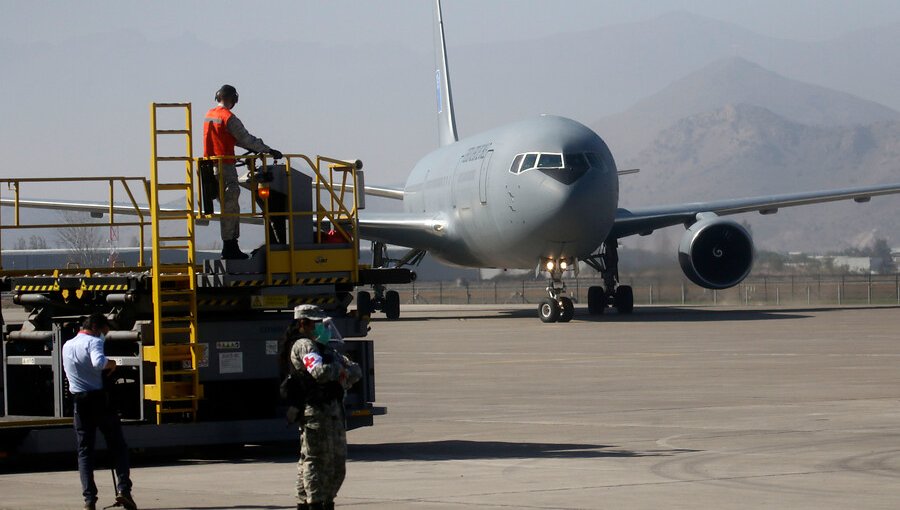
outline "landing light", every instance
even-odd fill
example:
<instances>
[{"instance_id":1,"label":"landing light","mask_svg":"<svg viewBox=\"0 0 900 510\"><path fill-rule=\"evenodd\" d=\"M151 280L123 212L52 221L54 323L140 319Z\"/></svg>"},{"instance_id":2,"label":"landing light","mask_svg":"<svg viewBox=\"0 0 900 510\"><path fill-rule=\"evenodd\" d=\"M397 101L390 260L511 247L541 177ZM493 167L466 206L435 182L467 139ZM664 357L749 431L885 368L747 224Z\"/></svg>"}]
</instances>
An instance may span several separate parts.
<instances>
[{"instance_id":1,"label":"landing light","mask_svg":"<svg viewBox=\"0 0 900 510\"><path fill-rule=\"evenodd\" d=\"M548 271L552 271L554 267L554 263L552 260L548 260L546 263L546 268Z\"/></svg>"},{"instance_id":2,"label":"landing light","mask_svg":"<svg viewBox=\"0 0 900 510\"><path fill-rule=\"evenodd\" d=\"M560 269L565 270L567 269L568 265L566 261L564 260L563 260L559 262Z\"/></svg>"}]
</instances>

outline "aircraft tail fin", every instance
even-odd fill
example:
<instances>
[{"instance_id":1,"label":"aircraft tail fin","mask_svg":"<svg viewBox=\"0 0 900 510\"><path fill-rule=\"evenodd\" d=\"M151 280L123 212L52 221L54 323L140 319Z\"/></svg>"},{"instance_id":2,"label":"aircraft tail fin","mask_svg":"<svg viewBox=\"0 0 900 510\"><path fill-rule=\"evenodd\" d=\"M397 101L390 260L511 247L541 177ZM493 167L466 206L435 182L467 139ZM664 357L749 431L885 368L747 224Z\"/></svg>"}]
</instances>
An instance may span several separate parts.
<instances>
[{"instance_id":1,"label":"aircraft tail fin","mask_svg":"<svg viewBox=\"0 0 900 510\"><path fill-rule=\"evenodd\" d=\"M446 48L445 44L440 0L436 0L435 9L435 45L437 68L435 72L440 146L450 145L458 140L449 76Z\"/></svg>"}]
</instances>

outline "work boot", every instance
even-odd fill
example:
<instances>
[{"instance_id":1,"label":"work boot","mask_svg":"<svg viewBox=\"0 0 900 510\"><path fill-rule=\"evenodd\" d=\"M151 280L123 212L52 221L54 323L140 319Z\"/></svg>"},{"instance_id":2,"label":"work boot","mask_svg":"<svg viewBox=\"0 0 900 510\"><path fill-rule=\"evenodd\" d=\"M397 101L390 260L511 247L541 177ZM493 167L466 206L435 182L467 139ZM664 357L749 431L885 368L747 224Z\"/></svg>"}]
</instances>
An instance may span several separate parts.
<instances>
[{"instance_id":1,"label":"work boot","mask_svg":"<svg viewBox=\"0 0 900 510\"><path fill-rule=\"evenodd\" d=\"M96 510L96 500L93 501L84 503L83 510Z\"/></svg>"},{"instance_id":2,"label":"work boot","mask_svg":"<svg viewBox=\"0 0 900 510\"><path fill-rule=\"evenodd\" d=\"M297 508L297 510L310 510L310 508L309 504L303 503L298 503Z\"/></svg>"},{"instance_id":3,"label":"work boot","mask_svg":"<svg viewBox=\"0 0 900 510\"><path fill-rule=\"evenodd\" d=\"M326 510L334 510L335 506L334 502L332 501L327 502L323 503L323 509Z\"/></svg>"},{"instance_id":4,"label":"work boot","mask_svg":"<svg viewBox=\"0 0 900 510\"><path fill-rule=\"evenodd\" d=\"M122 506L126 510L138 510L137 506L130 494L124 493L118 493L115 499L115 506Z\"/></svg>"},{"instance_id":5,"label":"work boot","mask_svg":"<svg viewBox=\"0 0 900 510\"><path fill-rule=\"evenodd\" d=\"M238 245L238 241L236 240L231 240L223 241L223 248L221 252L221 259L235 259L239 260L243 259L247 259L250 257L241 251Z\"/></svg>"}]
</instances>

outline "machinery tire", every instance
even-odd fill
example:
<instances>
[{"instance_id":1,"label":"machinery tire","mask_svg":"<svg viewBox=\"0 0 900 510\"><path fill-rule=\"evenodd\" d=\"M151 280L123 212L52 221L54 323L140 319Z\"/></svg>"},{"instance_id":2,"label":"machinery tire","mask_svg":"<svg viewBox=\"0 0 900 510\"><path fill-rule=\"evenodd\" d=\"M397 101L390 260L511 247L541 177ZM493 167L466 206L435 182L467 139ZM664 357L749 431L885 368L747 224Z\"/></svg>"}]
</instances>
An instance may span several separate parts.
<instances>
[{"instance_id":1,"label":"machinery tire","mask_svg":"<svg viewBox=\"0 0 900 510\"><path fill-rule=\"evenodd\" d=\"M604 288L600 286L591 286L588 290L588 310L590 314L595 315L603 314L607 306L607 296Z\"/></svg>"},{"instance_id":2,"label":"machinery tire","mask_svg":"<svg viewBox=\"0 0 900 510\"><path fill-rule=\"evenodd\" d=\"M371 294L366 291L361 291L357 293L356 303L357 305L357 313L360 317L369 316L373 310Z\"/></svg>"},{"instance_id":3,"label":"machinery tire","mask_svg":"<svg viewBox=\"0 0 900 510\"><path fill-rule=\"evenodd\" d=\"M620 314L631 314L634 308L633 291L632 286L620 286L616 288L615 297L615 306Z\"/></svg>"},{"instance_id":4,"label":"machinery tire","mask_svg":"<svg viewBox=\"0 0 900 510\"><path fill-rule=\"evenodd\" d=\"M556 322L559 318L560 314L560 307L556 300L550 298L546 298L539 303L538 312L541 322L548 323Z\"/></svg>"},{"instance_id":5,"label":"machinery tire","mask_svg":"<svg viewBox=\"0 0 900 510\"><path fill-rule=\"evenodd\" d=\"M397 320L400 316L400 303L399 292L391 290L386 292L385 295L384 311L388 320Z\"/></svg>"},{"instance_id":6,"label":"machinery tire","mask_svg":"<svg viewBox=\"0 0 900 510\"><path fill-rule=\"evenodd\" d=\"M567 297L561 297L560 300L560 307L561 309L559 317L559 322L567 322L571 321L574 316L574 305L571 299Z\"/></svg>"}]
</instances>

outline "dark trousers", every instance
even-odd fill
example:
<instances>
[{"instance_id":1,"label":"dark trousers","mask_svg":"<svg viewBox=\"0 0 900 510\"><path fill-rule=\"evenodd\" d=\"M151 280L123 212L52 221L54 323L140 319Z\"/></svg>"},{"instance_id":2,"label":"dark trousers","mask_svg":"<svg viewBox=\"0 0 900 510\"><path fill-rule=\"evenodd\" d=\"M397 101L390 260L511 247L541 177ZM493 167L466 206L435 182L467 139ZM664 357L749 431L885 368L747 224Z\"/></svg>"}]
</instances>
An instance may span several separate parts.
<instances>
[{"instance_id":1,"label":"dark trousers","mask_svg":"<svg viewBox=\"0 0 900 510\"><path fill-rule=\"evenodd\" d=\"M100 430L106 441L111 460L115 465L117 493L130 494L132 485L130 477L128 446L125 442L119 417L107 404L105 395L101 392L90 392L76 396L74 410L74 426L77 444L78 465L85 502L96 502L98 490L94 481L95 450L96 430Z\"/></svg>"}]
</instances>

